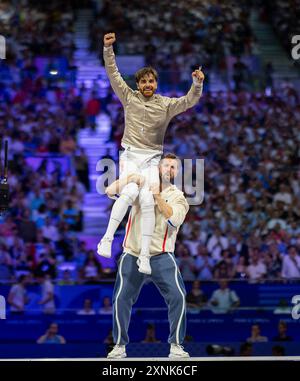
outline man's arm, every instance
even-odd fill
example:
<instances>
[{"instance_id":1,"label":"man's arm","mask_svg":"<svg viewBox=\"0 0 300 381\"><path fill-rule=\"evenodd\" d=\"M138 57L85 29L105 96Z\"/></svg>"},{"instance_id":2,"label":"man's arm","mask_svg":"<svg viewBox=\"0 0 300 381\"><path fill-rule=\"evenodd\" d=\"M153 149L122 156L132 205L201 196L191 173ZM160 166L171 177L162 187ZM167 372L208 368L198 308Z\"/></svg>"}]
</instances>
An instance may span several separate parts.
<instances>
[{"instance_id":1,"label":"man's arm","mask_svg":"<svg viewBox=\"0 0 300 381\"><path fill-rule=\"evenodd\" d=\"M47 292L45 299L41 300L38 304L43 305L49 302L53 299L54 295L54 293L49 291L50 292Z\"/></svg>"},{"instance_id":2,"label":"man's arm","mask_svg":"<svg viewBox=\"0 0 300 381\"><path fill-rule=\"evenodd\" d=\"M288 272L287 263L285 259L285 257L283 260L281 274L282 278L288 278Z\"/></svg>"},{"instance_id":3,"label":"man's arm","mask_svg":"<svg viewBox=\"0 0 300 381\"><path fill-rule=\"evenodd\" d=\"M125 105L128 101L129 97L133 94L133 90L129 87L123 79L118 70L115 59L115 56L112 45L116 40L115 33L109 33L104 35L104 43L103 56L105 64L105 68L110 81L111 86L123 105Z\"/></svg>"},{"instance_id":4,"label":"man's arm","mask_svg":"<svg viewBox=\"0 0 300 381\"><path fill-rule=\"evenodd\" d=\"M14 303L15 291L13 287L10 291L8 298L8 303L15 308L19 310L20 310L20 307L16 304Z\"/></svg>"},{"instance_id":5,"label":"man's arm","mask_svg":"<svg viewBox=\"0 0 300 381\"><path fill-rule=\"evenodd\" d=\"M46 340L48 336L47 332L46 334L41 336L37 341L37 344L43 344Z\"/></svg>"},{"instance_id":6,"label":"man's arm","mask_svg":"<svg viewBox=\"0 0 300 381\"><path fill-rule=\"evenodd\" d=\"M154 200L156 201L159 211L163 214L166 219L169 219L173 214L173 208L161 197L158 184L153 184L155 185L150 186L150 190L153 194Z\"/></svg>"},{"instance_id":7,"label":"man's arm","mask_svg":"<svg viewBox=\"0 0 300 381\"><path fill-rule=\"evenodd\" d=\"M131 182L137 183L136 184L140 187L142 187L144 183L145 179L142 175L131 174L121 179L119 179L114 182L109 186L106 188L105 192L109 198L116 199L120 196L119 195L124 187Z\"/></svg>"},{"instance_id":8,"label":"man's arm","mask_svg":"<svg viewBox=\"0 0 300 381\"><path fill-rule=\"evenodd\" d=\"M200 69L196 70L192 73L193 83L190 89L186 95L178 98L169 98L168 111L171 118L185 111L190 108L191 108L197 104L202 94L203 88L203 82L205 77L203 73Z\"/></svg>"},{"instance_id":9,"label":"man's arm","mask_svg":"<svg viewBox=\"0 0 300 381\"><path fill-rule=\"evenodd\" d=\"M64 337L60 335L59 334L58 338L59 336L60 344L66 344L66 341Z\"/></svg>"},{"instance_id":10,"label":"man's arm","mask_svg":"<svg viewBox=\"0 0 300 381\"><path fill-rule=\"evenodd\" d=\"M218 300L217 296L216 291L214 291L208 303L209 304L213 306L218 306L219 303Z\"/></svg>"},{"instance_id":11,"label":"man's arm","mask_svg":"<svg viewBox=\"0 0 300 381\"><path fill-rule=\"evenodd\" d=\"M166 219L169 226L173 228L179 227L184 221L187 213L189 209L189 206L183 194L177 198L171 203L167 203L161 196L158 190L158 187L154 185L150 187L150 189L157 204L159 211L163 214Z\"/></svg>"}]
</instances>

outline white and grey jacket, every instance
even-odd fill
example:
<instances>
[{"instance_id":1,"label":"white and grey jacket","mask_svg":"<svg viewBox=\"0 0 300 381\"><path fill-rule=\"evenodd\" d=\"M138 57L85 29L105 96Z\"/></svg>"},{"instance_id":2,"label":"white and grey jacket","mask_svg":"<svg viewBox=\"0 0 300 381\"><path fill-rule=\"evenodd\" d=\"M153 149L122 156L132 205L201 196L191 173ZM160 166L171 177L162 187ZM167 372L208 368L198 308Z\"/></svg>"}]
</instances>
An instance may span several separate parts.
<instances>
[{"instance_id":1,"label":"white and grey jacket","mask_svg":"<svg viewBox=\"0 0 300 381\"><path fill-rule=\"evenodd\" d=\"M173 98L155 94L149 99L143 96L140 91L131 89L126 83L120 74L117 67L115 59L115 55L112 47L105 47L103 53L106 71L110 81L111 86L123 105L125 114L125 128L122 140L122 145L148 150L162 151L165 133L169 123L172 118L197 104L202 94L203 84L195 85L194 82L186 95L178 98Z\"/></svg>"}]
</instances>

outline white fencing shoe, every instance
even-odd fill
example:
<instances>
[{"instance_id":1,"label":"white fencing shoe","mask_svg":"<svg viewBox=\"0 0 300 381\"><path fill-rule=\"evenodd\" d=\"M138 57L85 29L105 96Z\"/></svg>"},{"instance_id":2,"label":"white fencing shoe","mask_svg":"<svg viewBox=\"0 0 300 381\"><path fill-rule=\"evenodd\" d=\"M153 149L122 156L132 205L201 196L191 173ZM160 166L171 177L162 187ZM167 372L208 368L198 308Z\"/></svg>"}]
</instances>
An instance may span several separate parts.
<instances>
[{"instance_id":1,"label":"white fencing shoe","mask_svg":"<svg viewBox=\"0 0 300 381\"><path fill-rule=\"evenodd\" d=\"M145 274L150 275L151 275L152 270L151 269L150 262L150 258L143 255L144 256L139 256L138 260L137 258L138 271Z\"/></svg>"},{"instance_id":2,"label":"white fencing shoe","mask_svg":"<svg viewBox=\"0 0 300 381\"><path fill-rule=\"evenodd\" d=\"M118 359L127 357L125 346L126 345L115 345L111 352L109 352L109 354L107 356L108 359Z\"/></svg>"},{"instance_id":3,"label":"white fencing shoe","mask_svg":"<svg viewBox=\"0 0 300 381\"><path fill-rule=\"evenodd\" d=\"M181 345L173 343L171 343L170 352L168 357L171 358L189 358L190 356L188 352L184 351L183 347Z\"/></svg>"},{"instance_id":4,"label":"white fencing shoe","mask_svg":"<svg viewBox=\"0 0 300 381\"><path fill-rule=\"evenodd\" d=\"M112 246L112 242L113 240L107 237L103 237L99 243L98 244L97 249L97 253L101 256L108 258L112 257L111 256Z\"/></svg>"}]
</instances>

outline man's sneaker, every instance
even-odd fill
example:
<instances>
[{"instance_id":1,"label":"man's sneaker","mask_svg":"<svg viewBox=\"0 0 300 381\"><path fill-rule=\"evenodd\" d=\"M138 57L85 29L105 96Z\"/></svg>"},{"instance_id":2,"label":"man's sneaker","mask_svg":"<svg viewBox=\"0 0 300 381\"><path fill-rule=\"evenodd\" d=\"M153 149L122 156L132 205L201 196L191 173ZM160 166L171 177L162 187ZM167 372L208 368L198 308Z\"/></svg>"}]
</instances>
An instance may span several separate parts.
<instances>
[{"instance_id":1,"label":"man's sneaker","mask_svg":"<svg viewBox=\"0 0 300 381\"><path fill-rule=\"evenodd\" d=\"M98 244L97 249L97 253L101 256L108 258L112 257L111 256L112 242L113 240L107 237L103 237L99 243Z\"/></svg>"},{"instance_id":2,"label":"man's sneaker","mask_svg":"<svg viewBox=\"0 0 300 381\"><path fill-rule=\"evenodd\" d=\"M181 345L172 343L170 348L170 352L168 357L171 358L189 358L190 356L188 352L184 351L183 347Z\"/></svg>"},{"instance_id":3,"label":"man's sneaker","mask_svg":"<svg viewBox=\"0 0 300 381\"><path fill-rule=\"evenodd\" d=\"M138 271L145 274L150 275L152 271L151 269L150 262L150 258L143 255L144 256L139 256L138 260L137 258Z\"/></svg>"},{"instance_id":4,"label":"man's sneaker","mask_svg":"<svg viewBox=\"0 0 300 381\"><path fill-rule=\"evenodd\" d=\"M107 358L110 359L118 359L127 357L125 346L126 345L115 345L111 352L107 355Z\"/></svg>"}]
</instances>

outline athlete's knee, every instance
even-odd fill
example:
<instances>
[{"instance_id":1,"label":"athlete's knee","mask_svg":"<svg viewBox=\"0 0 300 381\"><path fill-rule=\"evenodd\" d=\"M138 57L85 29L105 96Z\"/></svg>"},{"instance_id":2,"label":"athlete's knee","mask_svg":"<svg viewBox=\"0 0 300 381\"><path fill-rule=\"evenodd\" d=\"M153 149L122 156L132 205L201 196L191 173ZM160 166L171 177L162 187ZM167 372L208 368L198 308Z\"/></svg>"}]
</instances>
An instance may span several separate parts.
<instances>
[{"instance_id":1,"label":"athlete's knee","mask_svg":"<svg viewBox=\"0 0 300 381\"><path fill-rule=\"evenodd\" d=\"M143 209L154 208L154 198L152 193L149 189L143 188L140 192L139 196L139 200L142 211Z\"/></svg>"},{"instance_id":2,"label":"athlete's knee","mask_svg":"<svg viewBox=\"0 0 300 381\"><path fill-rule=\"evenodd\" d=\"M132 182L132 183L127 184L123 189L120 195L120 197L122 197L127 201L129 205L132 205L136 199L139 193L139 189L137 184Z\"/></svg>"}]
</instances>

